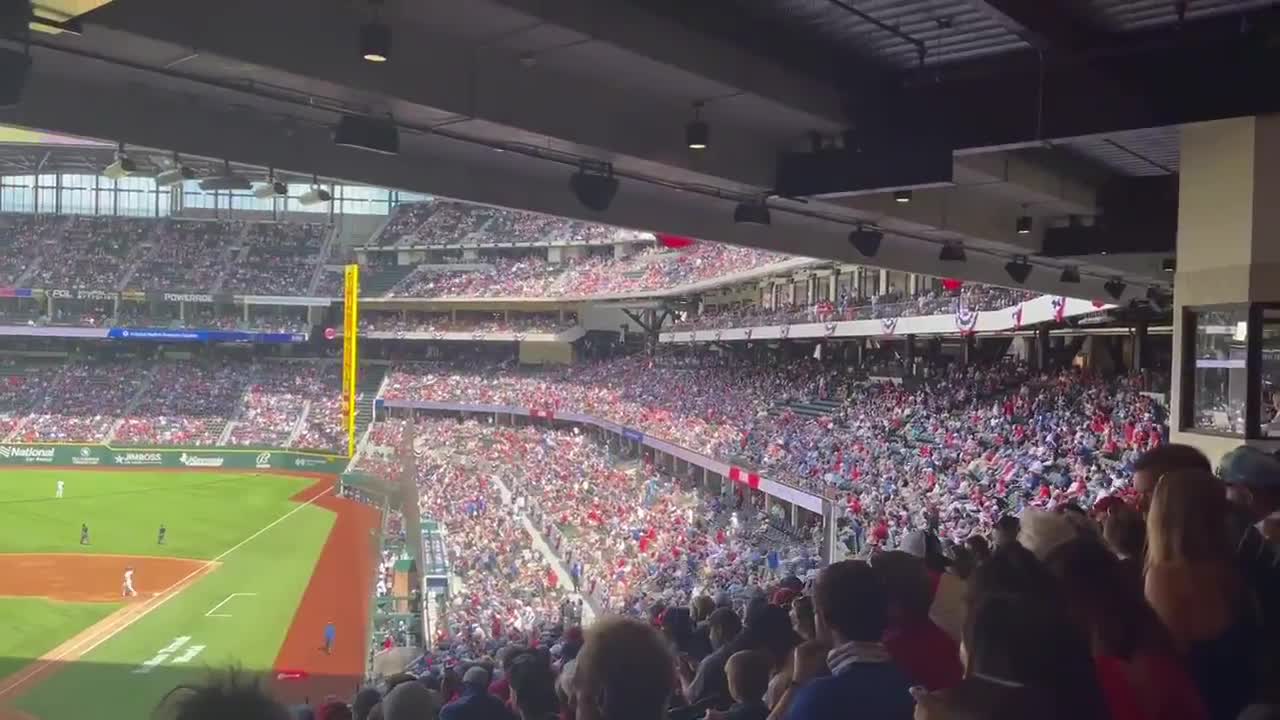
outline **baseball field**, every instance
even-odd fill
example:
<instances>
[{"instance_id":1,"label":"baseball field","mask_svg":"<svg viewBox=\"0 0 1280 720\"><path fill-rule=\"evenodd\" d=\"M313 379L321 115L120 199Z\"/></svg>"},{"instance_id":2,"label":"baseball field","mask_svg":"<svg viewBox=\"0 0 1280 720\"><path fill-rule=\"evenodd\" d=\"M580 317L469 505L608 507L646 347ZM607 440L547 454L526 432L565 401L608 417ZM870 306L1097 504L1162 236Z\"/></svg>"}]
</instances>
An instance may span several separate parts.
<instances>
[{"instance_id":1,"label":"baseball field","mask_svg":"<svg viewBox=\"0 0 1280 720\"><path fill-rule=\"evenodd\" d=\"M333 692L350 693L364 669L377 511L332 495L332 478L264 472L156 470L4 469L0 474L0 720L58 720L89 717L148 717L165 694L179 684L202 681L213 670L235 667L262 675L285 700L296 701ZM331 621L338 629L333 651L324 652L324 626ZM134 595L124 597L124 575L131 567ZM82 525L88 528L87 542L82 542Z\"/></svg>"}]
</instances>

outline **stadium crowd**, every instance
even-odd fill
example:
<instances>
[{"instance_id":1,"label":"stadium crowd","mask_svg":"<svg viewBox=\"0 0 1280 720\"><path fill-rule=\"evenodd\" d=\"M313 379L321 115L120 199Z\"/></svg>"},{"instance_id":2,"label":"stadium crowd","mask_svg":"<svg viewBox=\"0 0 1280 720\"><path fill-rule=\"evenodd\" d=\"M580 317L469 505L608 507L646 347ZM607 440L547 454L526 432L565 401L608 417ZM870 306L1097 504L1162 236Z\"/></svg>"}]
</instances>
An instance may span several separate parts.
<instances>
[{"instance_id":1,"label":"stadium crowd","mask_svg":"<svg viewBox=\"0 0 1280 720\"><path fill-rule=\"evenodd\" d=\"M538 214L442 200L397 205L384 229L378 234L378 244L384 246L422 246L464 244L490 245L504 243L527 245L540 243L609 244L651 238L636 232Z\"/></svg>"},{"instance_id":2,"label":"stadium crowd","mask_svg":"<svg viewBox=\"0 0 1280 720\"><path fill-rule=\"evenodd\" d=\"M967 285L956 291L929 287L907 298L903 292L895 291L869 298L858 298L843 291L836 302L822 301L806 306L789 304L771 308L756 304L740 305L709 306L696 315L676 321L675 330L701 330L737 327L846 321L943 314L950 314L961 308L972 311L987 311L1003 309L1037 297L1035 292L982 285Z\"/></svg>"},{"instance_id":3,"label":"stadium crowd","mask_svg":"<svg viewBox=\"0 0 1280 720\"><path fill-rule=\"evenodd\" d=\"M819 362L797 361L777 368L753 365L674 368L639 356L542 373L460 371L436 365L404 365L390 373L383 394L387 400L441 401L512 406L555 412L578 412L606 419L719 459L759 470L767 477L839 500L848 512L854 543L894 541L929 515L948 537L989 530L1001 513L1028 504L1054 505L1073 500L1088 503L1121 487L1136 455L1162 441L1164 409L1143 393L1138 378L1105 379L1077 371L1034 373L1019 365L955 366L936 372L912 390L884 382L860 382ZM793 400L830 399L840 402L837 415L815 416L793 413L784 406ZM876 477L875 486L860 481Z\"/></svg>"},{"instance_id":4,"label":"stadium crowd","mask_svg":"<svg viewBox=\"0 0 1280 720\"><path fill-rule=\"evenodd\" d=\"M363 314L360 320L360 331L407 333L440 332L500 333L558 333L571 328L577 324L576 313L567 313L562 321L556 314L516 313L467 313L454 320L449 313L403 313L391 313Z\"/></svg>"},{"instance_id":5,"label":"stadium crowd","mask_svg":"<svg viewBox=\"0 0 1280 720\"><path fill-rule=\"evenodd\" d=\"M323 718L539 720L823 720L855 714L873 720L1026 720L1272 720L1280 715L1280 560L1276 519L1280 514L1280 460L1258 449L1242 447L1224 457L1215 476L1208 459L1188 446L1165 445L1148 450L1136 461L1131 491L1087 507L1073 504L1006 515L991 535L973 534L960 543L944 543L927 529L914 531L893 549L877 549L799 576L787 569L754 578L736 594L713 585L695 589L689 598L659 593L581 629L563 622L486 628L486 618L464 609L504 607L516 599L554 615L554 590L532 598L542 566L525 575L517 558L529 548L512 521L520 504L493 490L488 473L526 470L519 458L507 463L497 445L530 432L529 443L546 444L545 431L433 422L421 426L431 445L450 435L451 468L429 462L419 487L433 493L423 504L462 532L464 592L458 600L468 622L450 624L470 639L444 638L426 658L346 699L326 698L313 711ZM237 718L308 718L312 708L283 709L257 689L222 682L170 696L164 717L187 720L228 693L253 700ZM608 531L614 540L659 557L665 552L619 522ZM471 583L514 595L475 597ZM477 459L498 458L497 468ZM660 504L639 503L661 514Z\"/></svg>"},{"instance_id":6,"label":"stadium crowd","mask_svg":"<svg viewBox=\"0 0 1280 720\"><path fill-rule=\"evenodd\" d=\"M335 363L279 362L254 363L233 359L149 363L137 360L98 360L53 364L16 364L0 367L0 441L29 442L103 442L109 438L122 445L207 446L218 444L259 447L288 447L337 452L345 446L341 414L339 366Z\"/></svg>"},{"instance_id":7,"label":"stadium crowd","mask_svg":"<svg viewBox=\"0 0 1280 720\"><path fill-rule=\"evenodd\" d=\"M388 294L395 297L573 297L670 289L782 262L789 257L759 250L711 243L699 243L687 248L674 250L659 246L651 246L625 258L615 259L612 255L577 258L559 264L535 257L493 259L484 270L444 271L430 267L420 267L400 281Z\"/></svg>"}]
</instances>

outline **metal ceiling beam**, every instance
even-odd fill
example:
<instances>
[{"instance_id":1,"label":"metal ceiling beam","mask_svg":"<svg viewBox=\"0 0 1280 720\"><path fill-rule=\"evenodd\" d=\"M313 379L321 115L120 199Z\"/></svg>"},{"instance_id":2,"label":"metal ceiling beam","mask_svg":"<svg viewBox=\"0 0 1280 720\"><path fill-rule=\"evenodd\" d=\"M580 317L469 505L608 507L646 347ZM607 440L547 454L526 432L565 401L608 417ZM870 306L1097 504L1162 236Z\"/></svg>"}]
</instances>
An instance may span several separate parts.
<instances>
[{"instance_id":1,"label":"metal ceiling beam","mask_svg":"<svg viewBox=\"0 0 1280 720\"><path fill-rule=\"evenodd\" d=\"M846 241L851 225L804 213L801 206L778 202L770 228L747 227L733 223L733 201L623 176L616 198L605 212L592 212L578 203L568 188L569 167L514 152L497 153L431 134L402 133L400 156L387 156L335 146L326 127L314 121L325 114L301 103L269 102L254 110L234 109L229 94L213 94L193 103L190 87L185 91L142 82L142 75L87 63L61 68L39 53L21 104L15 109L0 109L0 122L90 137L107 137L147 148L180 148L184 154L266 165L297 173L317 172L322 176L625 227L640 228L836 261L866 263ZM939 246L922 238L888 234L875 261L880 266L995 284L1009 282L1003 267L1006 258L970 250L968 263L941 265L936 259ZM1033 274L1029 287L1048 293L1101 298L1102 278L1087 275L1081 285L1058 284L1055 273L1043 269ZM295 125L282 124L281 115L298 117ZM117 102L127 89L129 103ZM95 113L83 113L82 107L95 107ZM1135 274L1128 277L1141 281L1146 276Z\"/></svg>"},{"instance_id":2,"label":"metal ceiling beam","mask_svg":"<svg viewBox=\"0 0 1280 720\"><path fill-rule=\"evenodd\" d=\"M1033 46L1044 51L1077 52L1096 47L1105 43L1107 38L1105 32L1070 9L1062 7L1054 0L967 0L971 6L989 16Z\"/></svg>"},{"instance_id":3,"label":"metal ceiling beam","mask_svg":"<svg viewBox=\"0 0 1280 720\"><path fill-rule=\"evenodd\" d=\"M1067 60L1045 58L1034 52L940 68L932 82L906 82L897 97L874 108L881 113L876 127L892 128L899 123L925 123L926 136L940 137L958 153L1041 146L1047 141L1280 111L1280 85L1274 82L1274 67L1280 67L1280 45L1270 40L1280 28L1280 12L1254 13L1247 24L1238 17L1216 18L1188 24L1179 30L1155 29L1118 38L1115 46ZM872 143L893 139L892 133L868 139Z\"/></svg>"}]
</instances>

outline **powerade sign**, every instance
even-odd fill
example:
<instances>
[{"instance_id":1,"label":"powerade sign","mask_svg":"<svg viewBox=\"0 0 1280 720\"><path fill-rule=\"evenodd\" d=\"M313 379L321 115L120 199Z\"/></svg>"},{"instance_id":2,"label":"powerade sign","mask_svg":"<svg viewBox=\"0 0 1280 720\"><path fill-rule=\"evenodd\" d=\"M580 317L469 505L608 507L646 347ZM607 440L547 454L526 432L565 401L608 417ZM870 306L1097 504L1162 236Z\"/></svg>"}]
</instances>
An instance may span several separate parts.
<instances>
[{"instance_id":1,"label":"powerade sign","mask_svg":"<svg viewBox=\"0 0 1280 720\"><path fill-rule=\"evenodd\" d=\"M249 450L225 448L212 449L148 448L114 448L102 445L66 445L0 444L0 466L34 464L75 467L132 468L167 468L200 470L209 469L309 472L340 474L348 464L347 458L335 455L303 453L281 450Z\"/></svg>"},{"instance_id":2,"label":"powerade sign","mask_svg":"<svg viewBox=\"0 0 1280 720\"><path fill-rule=\"evenodd\" d=\"M220 343L248 343L267 344L298 343L307 341L307 335L303 333L267 333L217 330L192 330L153 328L123 328L113 327L108 330L107 337L111 339L142 341Z\"/></svg>"},{"instance_id":3,"label":"powerade sign","mask_svg":"<svg viewBox=\"0 0 1280 720\"><path fill-rule=\"evenodd\" d=\"M42 463L53 464L56 455L53 448L34 446L0 446L0 462L11 463Z\"/></svg>"}]
</instances>

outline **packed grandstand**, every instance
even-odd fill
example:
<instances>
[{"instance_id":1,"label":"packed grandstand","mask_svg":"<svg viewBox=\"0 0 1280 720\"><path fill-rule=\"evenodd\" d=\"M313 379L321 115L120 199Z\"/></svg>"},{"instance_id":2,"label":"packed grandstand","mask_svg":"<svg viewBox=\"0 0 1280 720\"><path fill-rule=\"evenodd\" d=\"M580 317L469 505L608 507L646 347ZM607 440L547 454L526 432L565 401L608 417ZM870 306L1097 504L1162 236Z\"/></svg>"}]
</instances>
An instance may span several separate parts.
<instances>
[{"instance_id":1,"label":"packed grandstand","mask_svg":"<svg viewBox=\"0 0 1280 720\"><path fill-rule=\"evenodd\" d=\"M961 315L1018 313L1041 295L1027 290L854 271L775 254L708 243L665 243L651 235L440 201L400 205L365 243L341 248L336 228L325 223L5 216L0 324L9 326L0 367L0 447L70 445L164 449L294 450L342 457L347 447L347 408L333 333L341 263L356 257L375 288L356 325L367 346L358 384L358 449L342 477L340 493L381 509L382 543L369 589L375 600L366 687L352 700L355 717L377 701L388 719L407 701L429 718L447 703L504 702L523 714L528 693L541 692L542 710L574 708L574 674L586 672L615 632L645 643L675 679L658 682L660 706L674 718L830 718L804 698L813 674L842 675L859 652L892 665L887 681L903 686L895 719L949 696L931 692L966 687L958 645L987 626L964 621L964 586L976 605L1016 617L1031 637L1025 667L1005 667L1002 682L1036 686L1021 717L1219 718L1264 695L1262 683L1223 690L1210 669L1179 665L1161 638L1177 619L1148 611L1131 565L1141 555L1145 494L1133 476L1186 453L1168 447L1167 352L1135 369L1083 334L1033 358L1010 337L979 342L964 334ZM662 305L677 332L947 316L950 334L914 351L888 328L878 336L750 343L657 342L656 326L635 337L600 329L593 300L629 297ZM130 344L127 335L59 337L62 329L157 328L260 332L251 338L198 335L153 346ZM1151 637L1088 649L1084 637L1112 632L1111 614L1143 622ZM1275 527L1232 527L1234 544L1271 563ZM1186 690L1177 710L1143 693L1155 679L1176 679ZM1072 651L1096 668L1097 678L1044 672ZM568 354L531 363L527 349L540 343L568 347ZM1063 586L1105 582L1112 595L1076 597ZM852 605L832 593L848 585L880 588ZM1064 326L1066 299L1054 299L1046 318ZM1245 576L1264 598L1275 588L1263 574ZM1061 563L1062 548L1089 558L1090 568ZM1075 693L1080 707L1054 714L1063 693ZM410 266L387 260L401 251L424 253ZM317 300L310 307L253 298ZM747 663L760 665L753 681L739 677ZM1094 302L1089 314L1109 321L1108 309ZM577 304L520 304L569 298ZM1146 532L1171 532L1152 519Z\"/></svg>"}]
</instances>

